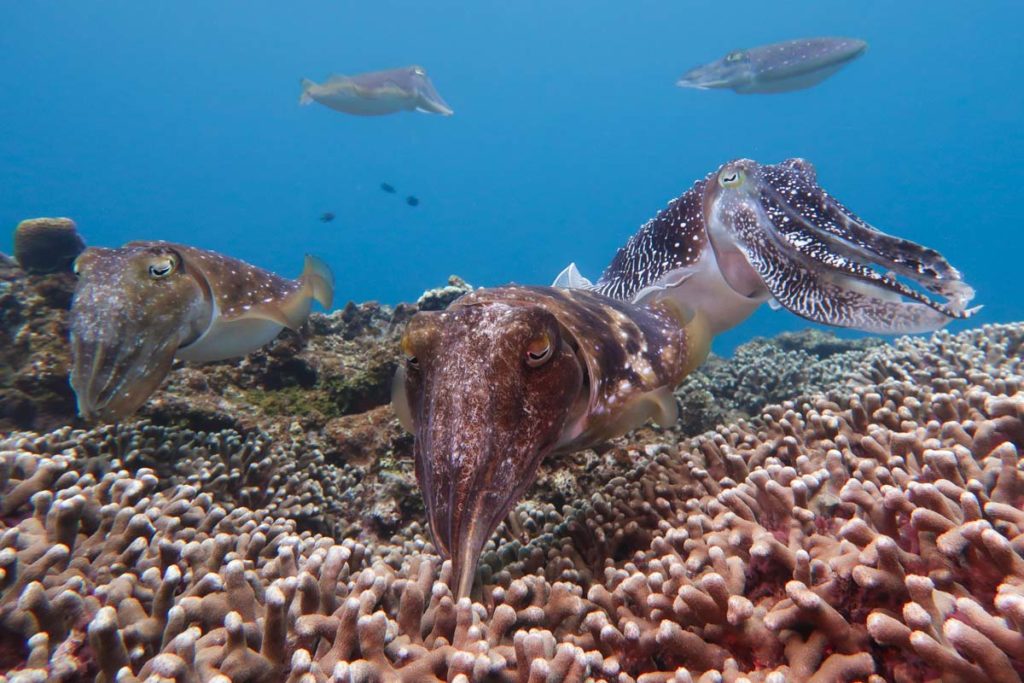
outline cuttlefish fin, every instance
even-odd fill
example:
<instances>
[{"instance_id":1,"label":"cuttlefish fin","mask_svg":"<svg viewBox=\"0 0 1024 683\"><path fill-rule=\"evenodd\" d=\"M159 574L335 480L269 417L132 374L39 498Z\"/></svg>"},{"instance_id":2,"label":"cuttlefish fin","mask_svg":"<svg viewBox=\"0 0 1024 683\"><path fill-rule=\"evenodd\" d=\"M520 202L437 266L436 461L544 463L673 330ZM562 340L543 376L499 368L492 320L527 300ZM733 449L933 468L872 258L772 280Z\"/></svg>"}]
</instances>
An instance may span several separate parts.
<instances>
[{"instance_id":1,"label":"cuttlefish fin","mask_svg":"<svg viewBox=\"0 0 1024 683\"><path fill-rule=\"evenodd\" d=\"M618 436L637 428L651 420L663 428L671 428L678 420L678 407L671 387L663 386L634 397L624 406L615 418L592 433L589 441L596 443Z\"/></svg>"},{"instance_id":2,"label":"cuttlefish fin","mask_svg":"<svg viewBox=\"0 0 1024 683\"><path fill-rule=\"evenodd\" d=\"M247 313L245 317L271 320L291 329L298 329L307 319L313 299L325 309L330 309L333 303L333 275L324 261L308 253L305 257L304 269L298 280L301 286L282 301L254 308Z\"/></svg>"},{"instance_id":3,"label":"cuttlefish fin","mask_svg":"<svg viewBox=\"0 0 1024 683\"><path fill-rule=\"evenodd\" d=\"M316 85L312 80L303 77L301 80L302 91L299 100L299 105L305 106L310 104L314 101L310 93L310 89Z\"/></svg>"},{"instance_id":4,"label":"cuttlefish fin","mask_svg":"<svg viewBox=\"0 0 1024 683\"><path fill-rule=\"evenodd\" d=\"M392 408L402 426L411 433L415 433L413 417L406 388L406 377L405 368L400 365L396 371L392 383Z\"/></svg>"},{"instance_id":5,"label":"cuttlefish fin","mask_svg":"<svg viewBox=\"0 0 1024 683\"><path fill-rule=\"evenodd\" d=\"M572 262L558 274L552 286L567 289L592 288L593 284L590 280L581 274L574 262Z\"/></svg>"},{"instance_id":6,"label":"cuttlefish fin","mask_svg":"<svg viewBox=\"0 0 1024 683\"><path fill-rule=\"evenodd\" d=\"M682 377L687 376L705 361L710 351L710 347L713 336L710 323L705 315L699 310L689 308L674 298L669 296L649 298L643 305L653 310L660 311L674 319L683 329L686 348L681 350L685 353L682 370Z\"/></svg>"}]
</instances>

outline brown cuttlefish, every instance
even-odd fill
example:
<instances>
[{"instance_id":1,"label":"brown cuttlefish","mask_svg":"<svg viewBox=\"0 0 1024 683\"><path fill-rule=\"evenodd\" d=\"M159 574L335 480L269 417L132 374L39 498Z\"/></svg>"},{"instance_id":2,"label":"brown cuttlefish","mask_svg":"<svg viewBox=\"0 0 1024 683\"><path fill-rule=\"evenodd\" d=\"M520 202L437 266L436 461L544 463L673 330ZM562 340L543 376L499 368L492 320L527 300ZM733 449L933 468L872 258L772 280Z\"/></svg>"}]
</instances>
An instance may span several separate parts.
<instances>
[{"instance_id":1,"label":"brown cuttlefish","mask_svg":"<svg viewBox=\"0 0 1024 683\"><path fill-rule=\"evenodd\" d=\"M130 242L119 249L89 248L76 259L73 269L79 279L69 315L72 358L71 384L77 396L79 414L85 418L112 421L124 418L142 406L163 380L175 358L193 362L206 362L245 355L274 339L283 328L297 329L305 322L314 299L327 309L331 306L334 282L326 264L307 254L303 273L293 281L219 253L170 242Z\"/></svg>"},{"instance_id":2,"label":"brown cuttlefish","mask_svg":"<svg viewBox=\"0 0 1024 683\"><path fill-rule=\"evenodd\" d=\"M655 301L643 306L615 300L591 291L513 285L475 291L458 299L446 311L417 313L409 322L402 342L407 359L395 378L393 405L403 425L413 433L416 474L425 502L432 536L441 555L452 558L453 587L459 597L470 594L482 547L508 512L534 481L541 461L550 454L582 449L620 435L652 418L662 426L675 425L678 413L672 391L706 356L710 337L701 317L689 315L671 303Z\"/></svg>"}]
</instances>

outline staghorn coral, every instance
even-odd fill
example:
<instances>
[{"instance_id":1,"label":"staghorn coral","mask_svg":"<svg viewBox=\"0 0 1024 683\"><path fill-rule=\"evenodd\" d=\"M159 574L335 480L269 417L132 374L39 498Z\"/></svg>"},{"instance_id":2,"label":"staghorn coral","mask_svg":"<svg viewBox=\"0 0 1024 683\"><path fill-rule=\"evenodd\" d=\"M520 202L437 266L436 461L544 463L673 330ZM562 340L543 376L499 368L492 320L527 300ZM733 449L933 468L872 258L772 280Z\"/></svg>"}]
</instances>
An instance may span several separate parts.
<instances>
[{"instance_id":1,"label":"staghorn coral","mask_svg":"<svg viewBox=\"0 0 1024 683\"><path fill-rule=\"evenodd\" d=\"M689 376L675 392L681 405L682 427L687 434L701 433L722 424L756 416L765 405L809 396L847 380L850 367L862 361L869 351L883 344L878 338L842 339L830 332L811 329L800 332L785 333L770 339L756 338L738 347L729 359L712 355L701 368Z\"/></svg>"},{"instance_id":2,"label":"staghorn coral","mask_svg":"<svg viewBox=\"0 0 1024 683\"><path fill-rule=\"evenodd\" d=\"M1024 395L1020 370L1024 324L910 340L870 351L851 372L861 386L842 386L807 399L765 407L761 415L687 440L674 432L641 430L598 452L582 452L550 464L532 498L518 507L488 544L481 566L483 589L470 600L455 601L448 586L450 565L439 563L414 509L391 538L330 538L300 527L303 510L251 489L265 484L256 462L300 456L261 436L199 435L148 424L87 433L65 429L44 436L14 435L0 443L0 627L4 632L0 663L9 680L228 681L537 681L702 682L1019 680L1024 664L1024 486L1019 455L1024 446ZM323 465L287 469L287 477L311 483L328 474ZM191 479L183 460L203 464L207 474ZM558 474L565 466L577 469L582 483L572 484Z\"/></svg>"}]
</instances>

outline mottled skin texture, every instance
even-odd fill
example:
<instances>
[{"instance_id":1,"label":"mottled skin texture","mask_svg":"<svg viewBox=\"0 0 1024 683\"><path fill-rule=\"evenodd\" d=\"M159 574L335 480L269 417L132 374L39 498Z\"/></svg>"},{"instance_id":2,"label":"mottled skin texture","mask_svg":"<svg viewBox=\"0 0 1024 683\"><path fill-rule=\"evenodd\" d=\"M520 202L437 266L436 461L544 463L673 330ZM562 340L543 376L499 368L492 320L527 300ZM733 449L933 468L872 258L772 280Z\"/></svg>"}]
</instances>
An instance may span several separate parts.
<instances>
[{"instance_id":1,"label":"mottled skin texture","mask_svg":"<svg viewBox=\"0 0 1024 683\"><path fill-rule=\"evenodd\" d=\"M674 424L677 409L671 391L706 356L708 339L701 322L664 307L635 306L586 291L537 287L509 286L467 293L443 312L420 312L409 322L403 342L409 360L396 378L394 406L402 421L415 435L414 458L434 540L441 554L452 559L457 594L469 594L481 548L507 513L534 480L540 463L549 453L584 448L623 433L653 417L662 424Z\"/></svg>"},{"instance_id":2,"label":"mottled skin texture","mask_svg":"<svg viewBox=\"0 0 1024 683\"><path fill-rule=\"evenodd\" d=\"M417 111L451 116L454 112L440 96L423 67L413 66L367 73L352 76L332 75L320 85L304 78L302 82L303 90L299 104L308 104L315 101L337 111L350 114L366 116L384 115L402 111Z\"/></svg>"},{"instance_id":3,"label":"mottled skin texture","mask_svg":"<svg viewBox=\"0 0 1024 683\"><path fill-rule=\"evenodd\" d=\"M828 194L818 183L813 166L804 159L790 159L776 165L763 165L743 158L729 163L702 179L648 222L620 249L593 289L611 297L634 301L669 298L703 312L715 334L742 321L762 303L771 300L802 317L819 323L882 333L926 332L974 312L965 308L975 294L958 273L936 250L877 231ZM898 275L947 300L946 304L936 301L900 281Z\"/></svg>"},{"instance_id":4,"label":"mottled skin texture","mask_svg":"<svg viewBox=\"0 0 1024 683\"><path fill-rule=\"evenodd\" d=\"M719 60L690 69L677 82L677 86L701 89L731 89L740 94L763 94L787 92L811 87L821 82L866 51L867 43L859 39L826 37L794 40L731 52Z\"/></svg>"},{"instance_id":5,"label":"mottled skin texture","mask_svg":"<svg viewBox=\"0 0 1024 683\"><path fill-rule=\"evenodd\" d=\"M331 275L323 264L308 256L305 271L297 280L289 280L225 255L184 245L162 242L133 242L117 249L91 248L82 253L73 266L79 278L70 313L72 360L71 384L76 393L80 415L89 419L118 420L136 411L157 388L176 357L198 363L243 355L272 340L284 326L295 329L305 321L314 298L327 308L331 303Z\"/></svg>"}]
</instances>

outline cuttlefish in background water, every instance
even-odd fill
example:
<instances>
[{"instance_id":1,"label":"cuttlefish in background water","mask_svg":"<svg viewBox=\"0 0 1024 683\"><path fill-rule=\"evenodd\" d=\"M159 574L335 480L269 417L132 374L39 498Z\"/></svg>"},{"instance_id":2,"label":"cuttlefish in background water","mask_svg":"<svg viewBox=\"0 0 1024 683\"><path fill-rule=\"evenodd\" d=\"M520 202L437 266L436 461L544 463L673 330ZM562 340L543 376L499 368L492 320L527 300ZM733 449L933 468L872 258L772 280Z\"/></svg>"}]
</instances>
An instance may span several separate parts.
<instances>
[{"instance_id":1,"label":"cuttlefish in background water","mask_svg":"<svg viewBox=\"0 0 1024 683\"><path fill-rule=\"evenodd\" d=\"M315 101L335 110L350 114L368 116L382 115L405 111L416 111L450 116L454 112L441 97L423 68L416 65L402 68L366 73L354 76L332 75L322 84L317 84L308 79L302 79L302 93L299 101L303 106Z\"/></svg>"},{"instance_id":2,"label":"cuttlefish in background water","mask_svg":"<svg viewBox=\"0 0 1024 683\"><path fill-rule=\"evenodd\" d=\"M535 479L540 461L553 452L579 450L628 431L652 418L661 425L674 425L678 416L672 389L706 356L709 338L702 319L666 302L643 308L587 291L511 285L465 294L443 312L419 312L408 324L402 343L408 359L395 378L393 405L402 423L413 433L417 479L424 496L431 532L439 552L451 559L456 592L460 596L469 595L482 547L507 513Z\"/></svg>"},{"instance_id":3,"label":"cuttlefish in background water","mask_svg":"<svg viewBox=\"0 0 1024 683\"><path fill-rule=\"evenodd\" d=\"M793 40L731 52L719 60L689 70L675 83L681 87L700 89L729 89L742 94L767 94L793 91L815 86L864 53L868 44L860 39L824 37Z\"/></svg>"},{"instance_id":4,"label":"cuttlefish in background water","mask_svg":"<svg viewBox=\"0 0 1024 683\"><path fill-rule=\"evenodd\" d=\"M714 334L740 323L765 301L785 308L802 317L823 324L882 333L909 333L935 330L954 319L968 317L978 309L966 309L975 292L937 251L874 229L829 195L817 182L814 166L804 159L790 159L776 165L762 165L746 158L723 165L672 202L628 240L596 283L591 284L572 264L559 275L556 286L590 289L615 298L641 303L666 297L704 313ZM898 275L947 300L944 304L901 282Z\"/></svg>"},{"instance_id":5,"label":"cuttlefish in background water","mask_svg":"<svg viewBox=\"0 0 1024 683\"><path fill-rule=\"evenodd\" d=\"M215 252L167 242L131 242L118 249L88 248L73 264L79 278L70 313L72 361L71 384L77 396L79 414L88 419L118 420L136 411L159 386L175 358L195 362L206 362L245 355L274 339L283 328L298 329L307 318L313 299L328 309L332 302L333 279L327 266L313 256L307 256L304 271L297 280L290 280Z\"/></svg>"}]
</instances>

